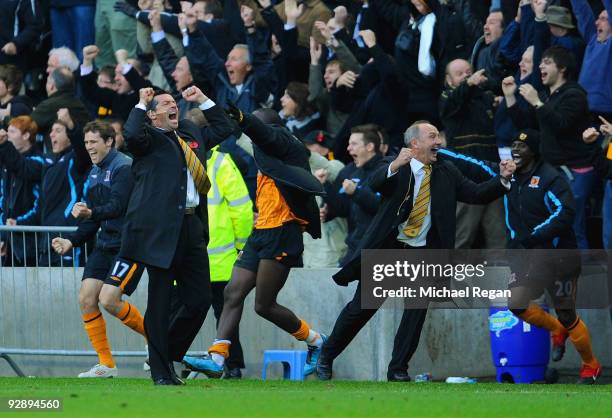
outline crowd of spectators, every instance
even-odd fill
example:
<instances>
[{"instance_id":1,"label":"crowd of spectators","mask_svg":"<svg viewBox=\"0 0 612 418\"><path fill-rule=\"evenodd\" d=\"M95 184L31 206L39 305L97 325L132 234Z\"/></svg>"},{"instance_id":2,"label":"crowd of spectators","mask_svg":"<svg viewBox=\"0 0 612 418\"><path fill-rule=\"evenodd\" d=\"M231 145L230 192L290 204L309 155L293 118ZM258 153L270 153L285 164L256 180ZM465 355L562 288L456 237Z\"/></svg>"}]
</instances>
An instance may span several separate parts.
<instances>
[{"instance_id":1,"label":"crowd of spectators","mask_svg":"<svg viewBox=\"0 0 612 418\"><path fill-rule=\"evenodd\" d=\"M356 245L377 210L381 198L367 187L368 174L383 157L396 155L404 145L403 133L415 120L428 120L441 130L448 150L470 158L493 162L512 157L510 145L522 129L539 130L542 158L563 172L571 186L576 204L575 230L580 248L612 245L612 183L604 155L612 126L612 0L196 0L5 0L0 3L0 114L1 224L13 225L74 226L70 206L87 196L86 175L91 163L83 153L78 129L94 118L110 119L117 133L116 147L122 148L122 124L138 101L140 88L154 86L172 93L178 102L179 116L206 127L203 113L180 94L194 84L221 106L234 105L246 112L268 107L277 112L285 126L312 151L311 170L325 186L328 195L320 200L323 239L315 245L306 237L305 265L312 267L338 266ZM458 205L457 247L500 248L506 240L502 200L484 206ZM254 199L257 173L248 142L237 131L221 145L237 164ZM2 255L11 250L16 263L28 263L22 249L38 243L12 243L3 235Z\"/></svg>"}]
</instances>

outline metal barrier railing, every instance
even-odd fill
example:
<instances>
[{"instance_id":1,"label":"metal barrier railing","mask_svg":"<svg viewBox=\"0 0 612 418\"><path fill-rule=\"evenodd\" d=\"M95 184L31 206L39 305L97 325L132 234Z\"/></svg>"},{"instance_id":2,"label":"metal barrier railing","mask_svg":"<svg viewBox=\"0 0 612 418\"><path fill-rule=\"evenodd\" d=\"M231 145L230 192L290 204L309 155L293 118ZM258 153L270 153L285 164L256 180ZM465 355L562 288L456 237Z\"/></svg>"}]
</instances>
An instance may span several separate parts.
<instances>
[{"instance_id":1,"label":"metal barrier railing","mask_svg":"<svg viewBox=\"0 0 612 418\"><path fill-rule=\"evenodd\" d=\"M87 262L88 245L80 252L73 247L69 258L53 257L50 241L54 237L75 231L77 227L11 226L0 226L0 234L7 246L5 254L1 257L0 274L0 355L18 376L25 377L23 371L11 357L15 355L34 356L97 356L96 352L90 348L88 339L82 331L82 321L78 306L78 298L83 266ZM113 348L112 356L124 357L146 357L146 351L134 347L144 347L144 340L117 320L107 319L107 332ZM146 306L146 292L137 292L129 300L143 311ZM146 274L141 285L146 288ZM199 351L189 354L200 355L205 352ZM17 244L23 252L15 251ZM110 314L104 313L106 318L111 318Z\"/></svg>"},{"instance_id":2,"label":"metal barrier railing","mask_svg":"<svg viewBox=\"0 0 612 418\"><path fill-rule=\"evenodd\" d=\"M0 225L0 235L2 243L2 249L1 266L36 267L43 266L47 267L82 266L86 261L86 257L91 246L86 243L83 249L74 247L68 255L60 256L52 250L51 245L53 238L58 237L63 238L65 234L76 231L78 227L56 226L42 226Z\"/></svg>"}]
</instances>

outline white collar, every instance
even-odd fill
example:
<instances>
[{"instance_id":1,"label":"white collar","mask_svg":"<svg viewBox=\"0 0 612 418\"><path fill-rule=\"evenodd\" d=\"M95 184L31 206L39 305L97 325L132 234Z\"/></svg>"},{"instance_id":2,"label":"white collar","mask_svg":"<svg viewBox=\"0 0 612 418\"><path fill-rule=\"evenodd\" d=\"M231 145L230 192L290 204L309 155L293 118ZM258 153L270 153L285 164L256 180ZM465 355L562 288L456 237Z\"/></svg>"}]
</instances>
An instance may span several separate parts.
<instances>
[{"instance_id":1,"label":"white collar","mask_svg":"<svg viewBox=\"0 0 612 418\"><path fill-rule=\"evenodd\" d=\"M414 158L413 157L410 161L410 163L411 169L414 175L417 175L421 169L423 169L425 165L421 162L418 160Z\"/></svg>"}]
</instances>

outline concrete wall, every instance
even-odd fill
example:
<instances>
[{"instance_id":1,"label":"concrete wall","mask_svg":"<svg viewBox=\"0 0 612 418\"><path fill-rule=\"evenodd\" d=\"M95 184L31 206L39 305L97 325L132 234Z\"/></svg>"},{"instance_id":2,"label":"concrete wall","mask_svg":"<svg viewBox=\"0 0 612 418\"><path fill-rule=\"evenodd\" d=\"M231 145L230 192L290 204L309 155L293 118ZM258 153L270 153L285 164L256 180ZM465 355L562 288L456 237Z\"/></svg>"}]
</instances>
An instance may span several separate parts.
<instances>
[{"instance_id":1,"label":"concrete wall","mask_svg":"<svg viewBox=\"0 0 612 418\"><path fill-rule=\"evenodd\" d=\"M82 271L69 268L12 269L4 268L0 270L0 347L72 349L90 349L77 306L77 295ZM488 311L483 309L429 309L418 350L411 363L410 374L429 371L439 378L451 375L488 376L494 375L490 352L488 326ZM355 285L345 288L336 286L330 278L335 269L308 270L294 268L279 300L319 331L330 333L341 307L352 297ZM386 380L386 369L392 349L394 334L402 314L400 309L382 308L334 364L335 378L363 380ZM262 352L266 349L303 349L304 345L253 313L253 294L247 299L241 326L241 340L244 347L247 365L246 376L256 377L261 375ZM38 376L74 376L97 362L95 357L57 357L16 355L12 358L17 361L26 374ZM579 312L590 328L596 354L607 368L612 367L612 332L608 310L584 310ZM105 315L112 350L144 350L144 340L108 314ZM192 350L206 350L214 335L214 317L211 309L204 325L193 346ZM116 358L122 376L148 376L142 369L143 358ZM145 274L131 301L145 314L147 278ZM558 368L577 369L580 363L574 349L568 346L568 353ZM607 292L600 283L581 287L580 292ZM0 359L0 376L14 375L6 363ZM499 270L495 280L504 280L506 272ZM271 373L278 375L280 368L274 368Z\"/></svg>"}]
</instances>

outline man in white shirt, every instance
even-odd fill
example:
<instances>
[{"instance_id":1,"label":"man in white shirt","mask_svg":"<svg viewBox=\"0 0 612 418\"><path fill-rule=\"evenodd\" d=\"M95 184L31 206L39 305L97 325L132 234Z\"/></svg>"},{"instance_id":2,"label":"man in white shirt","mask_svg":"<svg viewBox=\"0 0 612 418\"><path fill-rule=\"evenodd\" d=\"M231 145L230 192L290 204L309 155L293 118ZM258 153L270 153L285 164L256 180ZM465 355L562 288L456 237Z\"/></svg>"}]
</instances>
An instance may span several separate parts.
<instances>
[{"instance_id":1,"label":"man in white shirt","mask_svg":"<svg viewBox=\"0 0 612 418\"><path fill-rule=\"evenodd\" d=\"M346 286L350 281L360 280L361 258L361 249L454 249L456 222L455 213L457 201L472 203L487 203L509 192L511 178L515 168L513 161L507 160L500 162L501 177L497 176L486 182L477 184L467 179L452 163L438 160L437 156L441 143L438 130L428 122L418 121L408 128L403 136L406 146L390 164L382 166L370 179L370 188L383 196L379 211L373 220L360 245L344 268L334 275L334 279L338 284ZM360 281L353 298L339 315L333 331L323 346L317 367L317 375L321 380L331 379L333 361L344 349L375 313L377 309L361 309L361 285ZM393 352L387 375L389 381L410 381L407 370L409 360L416 350L427 309L405 310L395 338Z\"/></svg>"},{"instance_id":2,"label":"man in white shirt","mask_svg":"<svg viewBox=\"0 0 612 418\"><path fill-rule=\"evenodd\" d=\"M211 302L208 258L204 256L208 240L207 195L210 185L206 172L206 152L227 137L235 129L222 110L196 87L191 87L182 92L185 100L198 103L210 124L203 132L188 120L179 121L177 104L170 94L147 88L140 90L140 101L131 112L124 126L127 149L135 157L132 167L135 183L125 218L121 249L112 276L124 286L137 279L145 267L148 272L149 280L147 309L144 320L145 331L147 336L152 380L157 385L176 385L184 383L175 375L172 361L181 361L203 323ZM171 296L174 292L178 303L171 308Z\"/></svg>"}]
</instances>

